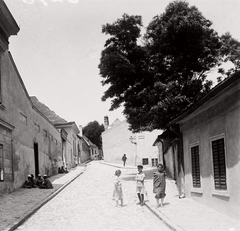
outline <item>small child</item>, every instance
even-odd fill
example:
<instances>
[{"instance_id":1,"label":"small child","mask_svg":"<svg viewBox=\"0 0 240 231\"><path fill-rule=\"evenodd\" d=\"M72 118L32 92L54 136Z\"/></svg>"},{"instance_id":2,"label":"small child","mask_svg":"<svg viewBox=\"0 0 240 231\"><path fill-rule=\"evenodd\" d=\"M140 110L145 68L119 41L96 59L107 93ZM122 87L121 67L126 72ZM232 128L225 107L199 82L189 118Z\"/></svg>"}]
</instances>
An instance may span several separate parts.
<instances>
[{"instance_id":1,"label":"small child","mask_svg":"<svg viewBox=\"0 0 240 231\"><path fill-rule=\"evenodd\" d=\"M161 205L163 208L163 204L164 198L166 195L165 191L166 185L165 175L164 166L162 164L158 164L157 167L158 172L154 172L153 185L153 193L155 193L156 203L157 203L156 208L160 207ZM161 199L161 204L159 204L159 199Z\"/></svg>"},{"instance_id":2,"label":"small child","mask_svg":"<svg viewBox=\"0 0 240 231\"><path fill-rule=\"evenodd\" d=\"M120 170L116 170L115 173L115 177L116 175L114 183L113 199L114 200L116 201L116 205L114 206L118 207L119 205L119 199L121 203L120 205L123 206L123 199L122 184L119 178L121 174L121 171Z\"/></svg>"},{"instance_id":3,"label":"small child","mask_svg":"<svg viewBox=\"0 0 240 231\"><path fill-rule=\"evenodd\" d=\"M142 171L143 167L142 165L139 165L137 166L138 172L135 178L136 182L136 191L139 199L139 203L136 203L142 206L144 205L144 198L145 190L144 183L145 175Z\"/></svg>"}]
</instances>

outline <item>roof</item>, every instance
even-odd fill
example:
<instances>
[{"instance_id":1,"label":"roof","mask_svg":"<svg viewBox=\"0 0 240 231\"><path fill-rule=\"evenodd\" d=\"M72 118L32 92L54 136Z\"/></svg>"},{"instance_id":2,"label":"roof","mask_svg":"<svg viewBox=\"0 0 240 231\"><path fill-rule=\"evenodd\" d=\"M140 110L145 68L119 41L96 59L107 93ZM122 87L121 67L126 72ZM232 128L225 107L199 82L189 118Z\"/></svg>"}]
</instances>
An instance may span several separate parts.
<instances>
[{"instance_id":1,"label":"roof","mask_svg":"<svg viewBox=\"0 0 240 231\"><path fill-rule=\"evenodd\" d=\"M153 146L157 145L155 144L159 142L160 142L165 139L170 138L168 139L173 139L179 136L173 131L169 129L165 130L167 131L162 132L162 134L158 135L156 140L154 141Z\"/></svg>"},{"instance_id":2,"label":"roof","mask_svg":"<svg viewBox=\"0 0 240 231\"><path fill-rule=\"evenodd\" d=\"M36 96L31 96L30 98L32 102L34 107L36 108L45 116L55 125L60 124L64 124L69 123L66 120L57 115L54 111L50 110L47 106L39 101Z\"/></svg>"},{"instance_id":3,"label":"roof","mask_svg":"<svg viewBox=\"0 0 240 231\"><path fill-rule=\"evenodd\" d=\"M83 135L82 137L89 146L96 148L99 148L97 146L90 141L87 137Z\"/></svg>"},{"instance_id":4,"label":"roof","mask_svg":"<svg viewBox=\"0 0 240 231\"><path fill-rule=\"evenodd\" d=\"M228 87L233 83L238 80L240 80L240 71L239 71L227 78L214 87L207 95L200 100L198 101L194 104L186 111L174 119L170 122L171 125L175 124L179 122L186 117L192 113L208 101L219 93L224 90Z\"/></svg>"},{"instance_id":5,"label":"roof","mask_svg":"<svg viewBox=\"0 0 240 231\"><path fill-rule=\"evenodd\" d=\"M4 34L5 44L5 50L8 46L8 38L12 35L17 35L20 29L12 15L5 3L4 1L0 1L0 22L1 32L2 36L1 39L3 38L3 34Z\"/></svg>"}]
</instances>

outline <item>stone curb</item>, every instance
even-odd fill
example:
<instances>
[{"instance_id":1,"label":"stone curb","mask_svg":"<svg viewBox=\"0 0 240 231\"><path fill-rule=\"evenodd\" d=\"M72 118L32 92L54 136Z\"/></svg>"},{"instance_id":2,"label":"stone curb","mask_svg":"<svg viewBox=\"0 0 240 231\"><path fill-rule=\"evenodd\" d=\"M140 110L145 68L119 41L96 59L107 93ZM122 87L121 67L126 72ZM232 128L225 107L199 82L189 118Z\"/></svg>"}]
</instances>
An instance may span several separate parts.
<instances>
[{"instance_id":1,"label":"stone curb","mask_svg":"<svg viewBox=\"0 0 240 231\"><path fill-rule=\"evenodd\" d=\"M100 162L98 163L102 164L114 167L118 168L129 169L136 169L136 167L134 166L127 166L123 167L125 166L120 166L113 164L105 162Z\"/></svg>"},{"instance_id":2,"label":"stone curb","mask_svg":"<svg viewBox=\"0 0 240 231\"><path fill-rule=\"evenodd\" d=\"M145 201L145 206L159 219L169 228L173 231L183 231L185 230L173 222L163 214L162 213L161 216L159 211L154 211L156 210L155 208L153 209L151 205L150 207L150 204L146 202Z\"/></svg>"},{"instance_id":3,"label":"stone curb","mask_svg":"<svg viewBox=\"0 0 240 231\"><path fill-rule=\"evenodd\" d=\"M31 216L44 205L52 199L58 194L66 187L77 178L83 173L83 171L81 172L71 179L64 184L58 189L55 191L38 205L31 211L19 221L15 224L9 229L6 231L12 231L14 230L22 224Z\"/></svg>"},{"instance_id":4,"label":"stone curb","mask_svg":"<svg viewBox=\"0 0 240 231\"><path fill-rule=\"evenodd\" d=\"M149 202L147 203L145 202L146 207L159 219L169 228L173 231L183 231L185 230L173 222L163 214L161 214L161 216L159 211L155 211L155 208L152 208L152 207ZM103 162L99 162L102 164L108 165L114 167L128 169L133 169L137 168L135 166L131 167L127 167L119 166L114 164Z\"/></svg>"}]
</instances>

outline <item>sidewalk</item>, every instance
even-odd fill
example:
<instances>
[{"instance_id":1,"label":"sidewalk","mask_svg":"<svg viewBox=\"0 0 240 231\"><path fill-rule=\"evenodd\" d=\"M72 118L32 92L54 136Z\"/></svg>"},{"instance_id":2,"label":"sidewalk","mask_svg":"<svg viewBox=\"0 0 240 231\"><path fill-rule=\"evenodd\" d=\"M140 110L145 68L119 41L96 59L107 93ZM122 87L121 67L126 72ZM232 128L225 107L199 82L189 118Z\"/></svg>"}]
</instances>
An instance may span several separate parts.
<instances>
[{"instance_id":1,"label":"sidewalk","mask_svg":"<svg viewBox=\"0 0 240 231\"><path fill-rule=\"evenodd\" d=\"M155 207L156 203L155 196L152 191L153 189L153 184L152 180L153 172L156 171L156 168L144 168L143 170L146 176L145 185L146 189L148 193L148 197L146 203L146 207L167 225L171 230L178 231L240 231L240 223L204 205L191 199L185 198L179 199L178 194L177 188L174 180L168 179L166 181L166 196L164 202L164 207L156 209ZM135 169L137 167L129 166L124 167L120 165L115 165L118 168ZM101 163L113 166L115 164L111 164L102 162Z\"/></svg>"},{"instance_id":2,"label":"sidewalk","mask_svg":"<svg viewBox=\"0 0 240 231\"><path fill-rule=\"evenodd\" d=\"M0 196L0 231L11 231L15 229L20 225L41 207L55 196L80 175L84 172L86 168L86 164L84 164L71 169L70 169L69 173L55 175L49 178L53 185L54 189L45 189L31 188L33 189L22 188L12 193Z\"/></svg>"}]
</instances>

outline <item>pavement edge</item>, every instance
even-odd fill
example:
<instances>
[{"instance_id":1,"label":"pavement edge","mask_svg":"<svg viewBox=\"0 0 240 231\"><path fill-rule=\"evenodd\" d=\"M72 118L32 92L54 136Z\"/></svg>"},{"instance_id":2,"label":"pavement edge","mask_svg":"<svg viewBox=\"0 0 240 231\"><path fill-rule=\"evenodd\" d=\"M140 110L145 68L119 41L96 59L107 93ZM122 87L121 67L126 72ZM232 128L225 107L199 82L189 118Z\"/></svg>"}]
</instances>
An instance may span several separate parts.
<instances>
[{"instance_id":1,"label":"pavement edge","mask_svg":"<svg viewBox=\"0 0 240 231\"><path fill-rule=\"evenodd\" d=\"M168 218L163 214L160 215L160 211L154 211L157 209L153 209L152 206L151 206L147 203L145 201L145 206L159 219L169 228L173 231L184 231L184 229L177 225Z\"/></svg>"},{"instance_id":2,"label":"pavement edge","mask_svg":"<svg viewBox=\"0 0 240 231\"><path fill-rule=\"evenodd\" d=\"M58 194L66 187L77 178L84 172L82 171L70 180L68 181L64 184L58 189L55 191L49 196L39 204L35 205L37 206L25 216L16 223L9 229L6 231L13 231L22 224L31 216L44 205L52 199Z\"/></svg>"}]
</instances>

